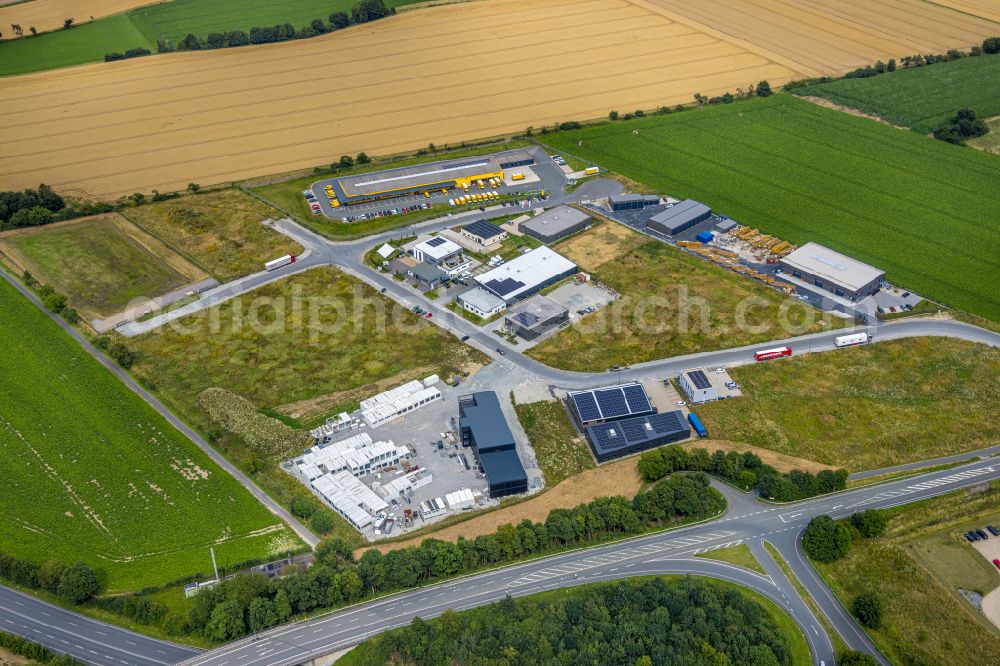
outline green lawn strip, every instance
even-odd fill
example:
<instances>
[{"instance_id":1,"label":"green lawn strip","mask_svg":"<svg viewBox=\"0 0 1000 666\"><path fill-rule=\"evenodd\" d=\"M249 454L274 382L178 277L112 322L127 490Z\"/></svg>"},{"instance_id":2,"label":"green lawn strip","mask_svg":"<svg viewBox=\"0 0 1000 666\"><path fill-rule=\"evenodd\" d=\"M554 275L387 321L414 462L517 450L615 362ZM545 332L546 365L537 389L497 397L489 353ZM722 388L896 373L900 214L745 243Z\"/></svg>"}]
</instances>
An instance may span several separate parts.
<instances>
[{"instance_id":1,"label":"green lawn strip","mask_svg":"<svg viewBox=\"0 0 1000 666\"><path fill-rule=\"evenodd\" d=\"M582 318L529 350L528 355L551 366L576 371L601 371L616 365L628 365L661 358L750 344L788 336L792 330L802 333L826 330L846 325L846 320L831 317L763 285L658 241L649 240L592 271L593 279L608 285L623 296L608 306ZM794 327L790 328L779 323L783 318Z\"/></svg>"},{"instance_id":2,"label":"green lawn strip","mask_svg":"<svg viewBox=\"0 0 1000 666\"><path fill-rule=\"evenodd\" d=\"M132 590L200 573L212 573L207 547L214 545L221 566L231 566L301 546L299 540L226 473L68 337L52 321L4 282L0 287L0 334L6 354L0 368L0 404L6 405L0 421L0 444L6 449L3 490L0 494L0 540L6 553L41 563L51 558L69 562L83 559L96 569L106 591Z\"/></svg>"},{"instance_id":3,"label":"green lawn strip","mask_svg":"<svg viewBox=\"0 0 1000 666\"><path fill-rule=\"evenodd\" d=\"M733 564L759 573L766 576L766 571L753 554L749 547L744 544L739 545L697 554L694 557L716 560Z\"/></svg>"},{"instance_id":4,"label":"green lawn strip","mask_svg":"<svg viewBox=\"0 0 1000 666\"><path fill-rule=\"evenodd\" d=\"M879 320L884 321L931 314L949 311L946 307L928 300L924 299L910 310L897 312L887 312L879 315Z\"/></svg>"},{"instance_id":5,"label":"green lawn strip","mask_svg":"<svg viewBox=\"0 0 1000 666\"><path fill-rule=\"evenodd\" d=\"M189 282L185 277L118 230L113 221L104 216L79 223L39 230L35 232L11 236L7 242L22 254L32 265L36 278L68 296L71 305L107 315L119 311L135 298L156 296L180 287Z\"/></svg>"},{"instance_id":6,"label":"green lawn strip","mask_svg":"<svg viewBox=\"0 0 1000 666\"><path fill-rule=\"evenodd\" d=\"M774 624L786 644L793 666L806 666L812 663L809 647L800 629L784 611L772 601L754 591L735 584L706 577L690 577L702 581L719 591L736 593L760 605ZM622 585L621 582L582 583L584 584L542 592L519 598L514 602L520 606L555 603L579 598L595 588ZM385 633L377 637L369 639L337 660L345 666L358 666L362 664L384 663L390 658L383 644ZM630 578L625 585L638 588L647 581L656 578L666 581L670 585L682 585L688 577L672 575ZM458 612L462 615L490 612L480 608ZM439 619L427 620L436 626L441 624Z\"/></svg>"},{"instance_id":7,"label":"green lawn strip","mask_svg":"<svg viewBox=\"0 0 1000 666\"><path fill-rule=\"evenodd\" d=\"M274 452L255 447L213 421L198 403L198 396L209 387L227 388L263 410L371 385L384 377L399 376L401 382L437 373L446 377L460 371L467 363L485 363L485 357L429 323L396 306L365 284L332 268L318 268L263 286L245 299L234 299L203 314L181 319L179 327L165 327L126 341L139 357L132 371L196 429L205 433L228 458L251 475L278 502L288 507L293 497L309 492L296 480L277 466L281 461ZM340 519L334 534L358 544L361 536ZM252 326L248 315L254 302L268 304L258 312L262 326ZM283 325L274 325L274 308L283 308L286 315ZM311 302L321 304L313 318ZM380 313L385 313L385 327L379 324ZM398 320L406 329L396 329L394 322ZM302 316L293 315L297 302ZM345 320L336 308L343 307Z\"/></svg>"},{"instance_id":8,"label":"green lawn strip","mask_svg":"<svg viewBox=\"0 0 1000 666\"><path fill-rule=\"evenodd\" d=\"M880 649L892 663L952 663L954 656L971 646L976 646L978 664L1000 665L1000 634L968 601L958 596L958 586L986 593L1000 584L1000 578L986 559L974 552L961 535L967 529L1000 520L998 505L1000 487L995 482L984 488L964 490L891 510L888 528L884 536L873 539L856 538L847 557L831 563L813 563L826 583L848 608L855 596L863 592L875 593L881 600L884 610L881 628L866 630Z\"/></svg>"},{"instance_id":9,"label":"green lawn strip","mask_svg":"<svg viewBox=\"0 0 1000 666\"><path fill-rule=\"evenodd\" d=\"M769 542L765 541L764 546L789 580L790 580L797 593L821 624L831 640L835 653L839 654L848 649L847 645L826 617L820 610L812 597L801 583L795 576L787 562Z\"/></svg>"},{"instance_id":10,"label":"green lawn strip","mask_svg":"<svg viewBox=\"0 0 1000 666\"><path fill-rule=\"evenodd\" d=\"M1000 76L1000 56L984 55L921 67L907 68L869 78L851 78L795 89L796 94L816 96L878 116L895 124L906 126L926 134L945 124L961 108L973 108L981 118L1000 115L1000 86L995 85Z\"/></svg>"},{"instance_id":11,"label":"green lawn strip","mask_svg":"<svg viewBox=\"0 0 1000 666\"><path fill-rule=\"evenodd\" d=\"M1000 228L995 210L1000 207L1000 161L996 156L945 143L806 102L789 94L547 135L546 141L557 148L563 147L669 195L695 198L740 222L798 245L812 240L886 270L888 279L945 305L1000 320L1000 303L992 286L1000 281L996 244L983 241Z\"/></svg>"},{"instance_id":12,"label":"green lawn strip","mask_svg":"<svg viewBox=\"0 0 1000 666\"><path fill-rule=\"evenodd\" d=\"M1000 439L1000 426L994 406L1000 401L1000 384L983 379L1000 375L1000 350L964 341L936 337L899 340L735 368L730 371L743 390L742 398L703 404L697 414L713 436L827 464L856 470L877 469L990 447ZM816 411L815 404L827 406Z\"/></svg>"},{"instance_id":13,"label":"green lawn strip","mask_svg":"<svg viewBox=\"0 0 1000 666\"><path fill-rule=\"evenodd\" d=\"M547 486L552 487L569 477L594 467L594 460L587 445L577 433L570 422L563 404L559 401L544 401L515 405L517 416L529 439L544 477Z\"/></svg>"},{"instance_id":14,"label":"green lawn strip","mask_svg":"<svg viewBox=\"0 0 1000 666\"><path fill-rule=\"evenodd\" d=\"M143 48L156 52L156 41L150 41L136 26L127 14L118 14L76 26L68 30L58 30L33 36L0 42L0 76L8 76L102 61L106 53L119 52L134 48Z\"/></svg>"}]
</instances>

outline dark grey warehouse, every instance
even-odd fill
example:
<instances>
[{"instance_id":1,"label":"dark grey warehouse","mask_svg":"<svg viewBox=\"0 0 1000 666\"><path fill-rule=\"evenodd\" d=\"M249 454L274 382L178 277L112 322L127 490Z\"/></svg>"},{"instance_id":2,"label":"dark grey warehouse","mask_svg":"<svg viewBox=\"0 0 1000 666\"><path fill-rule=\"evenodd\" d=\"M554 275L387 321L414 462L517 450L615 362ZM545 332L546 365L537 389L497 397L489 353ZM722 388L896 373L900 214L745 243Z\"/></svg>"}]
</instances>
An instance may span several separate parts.
<instances>
[{"instance_id":1,"label":"dark grey warehouse","mask_svg":"<svg viewBox=\"0 0 1000 666\"><path fill-rule=\"evenodd\" d=\"M671 236L678 234L711 217L712 213L711 209L706 205L696 201L688 199L675 204L650 218L647 225L649 229Z\"/></svg>"},{"instance_id":2,"label":"dark grey warehouse","mask_svg":"<svg viewBox=\"0 0 1000 666\"><path fill-rule=\"evenodd\" d=\"M609 197L609 203L613 211L640 209L650 206L658 205L661 198L657 195L644 195L631 193L623 194L613 195Z\"/></svg>"},{"instance_id":3,"label":"dark grey warehouse","mask_svg":"<svg viewBox=\"0 0 1000 666\"><path fill-rule=\"evenodd\" d=\"M547 245L585 229L592 223L592 219L588 214L569 206L561 205L519 224L521 232L539 240Z\"/></svg>"},{"instance_id":4,"label":"dark grey warehouse","mask_svg":"<svg viewBox=\"0 0 1000 666\"><path fill-rule=\"evenodd\" d=\"M459 422L461 441L464 446L471 446L488 482L490 498L495 498L527 492L527 475L517 454L514 438L501 409L496 392L479 392L459 398Z\"/></svg>"},{"instance_id":5,"label":"dark grey warehouse","mask_svg":"<svg viewBox=\"0 0 1000 666\"><path fill-rule=\"evenodd\" d=\"M690 437L690 428L681 410L652 414L592 425L586 428L586 436L597 461L601 462L636 453L665 444L684 440Z\"/></svg>"}]
</instances>

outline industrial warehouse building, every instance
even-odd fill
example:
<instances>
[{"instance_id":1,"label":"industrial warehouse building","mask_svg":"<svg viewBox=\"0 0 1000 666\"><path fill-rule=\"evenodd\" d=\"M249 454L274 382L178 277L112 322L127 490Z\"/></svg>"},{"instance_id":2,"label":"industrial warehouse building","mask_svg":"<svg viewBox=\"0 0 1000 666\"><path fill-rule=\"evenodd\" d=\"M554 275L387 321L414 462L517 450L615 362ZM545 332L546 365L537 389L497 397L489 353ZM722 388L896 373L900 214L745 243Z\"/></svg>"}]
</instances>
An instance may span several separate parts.
<instances>
[{"instance_id":1,"label":"industrial warehouse building","mask_svg":"<svg viewBox=\"0 0 1000 666\"><path fill-rule=\"evenodd\" d=\"M477 393L459 398L459 425L462 445L471 446L487 479L490 497L495 498L527 492L527 475L517 453L514 438L501 409L496 393L491 391Z\"/></svg>"},{"instance_id":2,"label":"industrial warehouse building","mask_svg":"<svg viewBox=\"0 0 1000 666\"><path fill-rule=\"evenodd\" d=\"M505 316L504 321L507 330L527 340L534 340L549 331L569 321L569 313L568 309L541 295L537 295L520 304Z\"/></svg>"},{"instance_id":3,"label":"industrial warehouse building","mask_svg":"<svg viewBox=\"0 0 1000 666\"><path fill-rule=\"evenodd\" d=\"M374 515L388 509L388 504L366 485L348 472L342 471L337 473L324 475L312 481L310 485L321 495L328 504L332 508L355 528L360 531L374 522Z\"/></svg>"},{"instance_id":4,"label":"industrial warehouse building","mask_svg":"<svg viewBox=\"0 0 1000 666\"><path fill-rule=\"evenodd\" d=\"M646 227L650 229L671 236L678 234L711 217L712 213L711 209L706 205L696 201L689 199L680 202L650 217Z\"/></svg>"},{"instance_id":5,"label":"industrial warehouse building","mask_svg":"<svg viewBox=\"0 0 1000 666\"><path fill-rule=\"evenodd\" d=\"M484 319L486 319L507 309L507 302L488 291L478 287L469 290L458 295L456 300L462 308Z\"/></svg>"},{"instance_id":6,"label":"industrial warehouse building","mask_svg":"<svg viewBox=\"0 0 1000 666\"><path fill-rule=\"evenodd\" d=\"M568 404L576 422L582 428L594 424L655 413L655 409L641 384L636 381L625 384L568 393Z\"/></svg>"},{"instance_id":7,"label":"industrial warehouse building","mask_svg":"<svg viewBox=\"0 0 1000 666\"><path fill-rule=\"evenodd\" d=\"M544 288L576 273L579 269L574 263L548 248L543 246L532 250L490 271L475 277L476 282L483 288L509 304L538 292Z\"/></svg>"},{"instance_id":8,"label":"industrial warehouse building","mask_svg":"<svg viewBox=\"0 0 1000 666\"><path fill-rule=\"evenodd\" d=\"M623 194L613 195L609 197L609 204L612 211L616 211L640 209L650 206L658 205L661 198L657 195L645 195L629 193Z\"/></svg>"},{"instance_id":9,"label":"industrial warehouse building","mask_svg":"<svg viewBox=\"0 0 1000 666\"><path fill-rule=\"evenodd\" d=\"M434 162L336 178L329 181L336 197L342 204L351 204L459 187L471 187L477 180L502 179L504 169L534 164L534 159L531 153L525 150L516 150L492 155Z\"/></svg>"},{"instance_id":10,"label":"industrial warehouse building","mask_svg":"<svg viewBox=\"0 0 1000 666\"><path fill-rule=\"evenodd\" d=\"M805 287L812 291L825 291L852 301L858 301L877 293L885 277L884 271L812 242L809 242L779 260L779 264L794 284Z\"/></svg>"},{"instance_id":11,"label":"industrial warehouse building","mask_svg":"<svg viewBox=\"0 0 1000 666\"><path fill-rule=\"evenodd\" d=\"M591 217L586 213L566 205L559 205L520 224L520 231L547 244L552 243L587 228L592 222Z\"/></svg>"},{"instance_id":12,"label":"industrial warehouse building","mask_svg":"<svg viewBox=\"0 0 1000 666\"><path fill-rule=\"evenodd\" d=\"M683 413L679 410L668 412L650 414L611 422L601 423L589 426L585 431L586 437L596 459L600 463L616 458L636 453L665 444L684 440L690 438L690 429Z\"/></svg>"},{"instance_id":13,"label":"industrial warehouse building","mask_svg":"<svg viewBox=\"0 0 1000 666\"><path fill-rule=\"evenodd\" d=\"M478 220L467 225L461 229L461 235L465 238L481 246L488 246L504 241L508 236L508 232L496 225L486 220Z\"/></svg>"},{"instance_id":14,"label":"industrial warehouse building","mask_svg":"<svg viewBox=\"0 0 1000 666\"><path fill-rule=\"evenodd\" d=\"M680 387L688 397L692 403L700 403L739 396L741 393L726 370L710 372L703 368L695 368L682 371L679 375L678 380Z\"/></svg>"}]
</instances>

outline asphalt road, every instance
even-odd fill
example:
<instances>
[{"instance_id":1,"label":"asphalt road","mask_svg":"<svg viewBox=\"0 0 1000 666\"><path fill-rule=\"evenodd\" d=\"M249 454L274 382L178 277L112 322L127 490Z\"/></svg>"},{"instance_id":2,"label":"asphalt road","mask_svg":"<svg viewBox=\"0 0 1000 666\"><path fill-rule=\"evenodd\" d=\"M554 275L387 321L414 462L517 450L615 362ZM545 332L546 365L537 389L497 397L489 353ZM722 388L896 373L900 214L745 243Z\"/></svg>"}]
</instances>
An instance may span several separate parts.
<instances>
[{"instance_id":1,"label":"asphalt road","mask_svg":"<svg viewBox=\"0 0 1000 666\"><path fill-rule=\"evenodd\" d=\"M432 618L449 608L464 609L486 604L507 595L518 596L594 581L666 573L691 574L731 580L766 595L788 611L810 641L816 664L833 664L834 654L828 636L785 578L767 557L763 563L770 576L766 577L723 563L693 557L709 548L748 543L759 555L763 539L775 546L849 647L878 655L870 641L809 566L797 545L802 530L814 516L824 514L843 518L858 510L896 506L1000 478L1000 464L977 463L861 489L847 491L790 505L773 506L727 489L730 507L724 517L708 523L548 557L409 591L267 632L255 640L240 641L183 661L186 666L275 666L290 665L355 644L376 633L410 623L413 617Z\"/></svg>"}]
</instances>

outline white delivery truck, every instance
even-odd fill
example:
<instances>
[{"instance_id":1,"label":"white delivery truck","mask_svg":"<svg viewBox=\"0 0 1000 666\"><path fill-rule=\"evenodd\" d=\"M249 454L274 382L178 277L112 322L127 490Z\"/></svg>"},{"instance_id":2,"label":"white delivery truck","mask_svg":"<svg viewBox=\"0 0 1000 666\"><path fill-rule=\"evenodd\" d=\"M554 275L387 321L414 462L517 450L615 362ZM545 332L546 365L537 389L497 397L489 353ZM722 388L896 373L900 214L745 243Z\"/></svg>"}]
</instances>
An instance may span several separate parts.
<instances>
[{"instance_id":1,"label":"white delivery truck","mask_svg":"<svg viewBox=\"0 0 1000 666\"><path fill-rule=\"evenodd\" d=\"M834 339L836 347L845 347L863 344L870 342L872 338L868 333L862 332L862 333L840 336Z\"/></svg>"},{"instance_id":2,"label":"white delivery truck","mask_svg":"<svg viewBox=\"0 0 1000 666\"><path fill-rule=\"evenodd\" d=\"M281 267L294 263L296 259L295 255L285 255L285 256L269 261L265 263L265 270L270 271L275 270Z\"/></svg>"}]
</instances>

